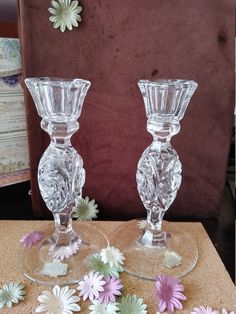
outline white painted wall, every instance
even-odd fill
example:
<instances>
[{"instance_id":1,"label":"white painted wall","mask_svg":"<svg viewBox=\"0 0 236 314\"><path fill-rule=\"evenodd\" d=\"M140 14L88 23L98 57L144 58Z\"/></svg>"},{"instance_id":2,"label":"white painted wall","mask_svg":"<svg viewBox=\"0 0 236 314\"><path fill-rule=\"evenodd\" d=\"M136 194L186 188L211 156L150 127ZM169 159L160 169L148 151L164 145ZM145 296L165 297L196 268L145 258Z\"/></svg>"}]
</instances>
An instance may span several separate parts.
<instances>
[{"instance_id":1,"label":"white painted wall","mask_svg":"<svg viewBox=\"0 0 236 314\"><path fill-rule=\"evenodd\" d=\"M17 19L17 0L0 0L0 21L16 21Z\"/></svg>"}]
</instances>

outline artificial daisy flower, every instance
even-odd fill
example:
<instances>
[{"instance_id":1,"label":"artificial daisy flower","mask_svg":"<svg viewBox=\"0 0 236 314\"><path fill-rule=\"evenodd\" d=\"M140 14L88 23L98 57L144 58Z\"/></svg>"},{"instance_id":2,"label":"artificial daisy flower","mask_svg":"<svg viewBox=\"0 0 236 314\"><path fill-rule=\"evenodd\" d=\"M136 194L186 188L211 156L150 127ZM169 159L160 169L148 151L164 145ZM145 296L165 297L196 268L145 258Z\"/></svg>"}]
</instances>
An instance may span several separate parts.
<instances>
[{"instance_id":1,"label":"artificial daisy flower","mask_svg":"<svg viewBox=\"0 0 236 314\"><path fill-rule=\"evenodd\" d=\"M104 289L103 287L106 283L106 281L104 279L103 275L101 275L97 272L89 272L91 273L85 275L83 279L79 283L79 287L78 285L77 290L81 290L80 291L79 295L82 296L84 301L88 298L92 301L95 299L98 299L99 295L100 292L105 290Z\"/></svg>"},{"instance_id":2,"label":"artificial daisy flower","mask_svg":"<svg viewBox=\"0 0 236 314\"><path fill-rule=\"evenodd\" d=\"M184 288L179 279L170 276L166 276L161 274L162 275L157 276L156 283L156 290L157 298L159 302L159 310L162 314L166 309L172 313L174 312L174 309L180 310L184 309L183 308L181 301L187 300L186 299L186 298L183 294Z\"/></svg>"},{"instance_id":3,"label":"artificial daisy flower","mask_svg":"<svg viewBox=\"0 0 236 314\"><path fill-rule=\"evenodd\" d=\"M89 308L89 310L91 310L90 314L115 314L120 312L118 312L119 310L118 304L117 302L106 304L108 305L102 304L100 304L98 300L95 300L91 302L93 303Z\"/></svg>"},{"instance_id":4,"label":"artificial daisy flower","mask_svg":"<svg viewBox=\"0 0 236 314\"><path fill-rule=\"evenodd\" d=\"M80 301L79 297L73 294L77 291L74 289L69 289L69 287L67 286L61 288L57 285L53 287L52 292L48 291L43 291L41 295L38 297L38 301L41 303L35 310L36 313L45 312L48 314L52 313L55 314L73 314L73 310L77 312L81 310L80 306L76 303Z\"/></svg>"},{"instance_id":5,"label":"artificial daisy flower","mask_svg":"<svg viewBox=\"0 0 236 314\"><path fill-rule=\"evenodd\" d=\"M81 17L79 13L81 13L82 9L82 7L78 5L78 1L64 0L57 0L59 1L52 0L51 3L52 7L47 10L53 15L48 19L53 23L53 27L56 28L60 27L61 32L64 32L66 28L70 30L72 30L73 26L78 28L78 22L82 21L81 20Z\"/></svg>"},{"instance_id":6,"label":"artificial daisy flower","mask_svg":"<svg viewBox=\"0 0 236 314\"><path fill-rule=\"evenodd\" d=\"M87 258L87 264L90 270L93 271L98 272L103 275L106 276L113 276L118 278L119 277L119 273L124 271L123 267L120 265L117 267L113 266L112 268L110 265L111 264L106 264L103 262L100 254L93 254Z\"/></svg>"},{"instance_id":7,"label":"artificial daisy flower","mask_svg":"<svg viewBox=\"0 0 236 314\"><path fill-rule=\"evenodd\" d=\"M4 285L2 289L0 289L0 309L4 307L5 305L9 308L11 308L12 307L14 303L19 303L19 301L24 300L24 297L23 297L26 293L22 284L14 282L10 282L10 283Z\"/></svg>"},{"instance_id":8,"label":"artificial daisy flower","mask_svg":"<svg viewBox=\"0 0 236 314\"><path fill-rule=\"evenodd\" d=\"M208 307L201 306L200 307L196 308L198 307L193 308L193 310L189 313L192 314L218 314L220 313L216 310L213 310L211 307L207 306Z\"/></svg>"},{"instance_id":9,"label":"artificial daisy flower","mask_svg":"<svg viewBox=\"0 0 236 314\"><path fill-rule=\"evenodd\" d=\"M63 259L68 258L74 254L76 254L79 249L79 247L77 243L76 242L69 246L62 246L58 248L56 248L53 244L49 249L49 255L52 254L55 259L65 260Z\"/></svg>"},{"instance_id":10,"label":"artificial daisy flower","mask_svg":"<svg viewBox=\"0 0 236 314\"><path fill-rule=\"evenodd\" d=\"M86 221L91 220L95 218L97 218L97 213L100 211L97 209L98 205L96 204L94 199L90 200L89 201L89 197L85 197L85 199L81 198L75 202L75 206L73 209L73 218L77 218L77 220Z\"/></svg>"},{"instance_id":11,"label":"artificial daisy flower","mask_svg":"<svg viewBox=\"0 0 236 314\"><path fill-rule=\"evenodd\" d=\"M147 226L147 221L145 220L142 220L138 221L138 228L141 229L145 229Z\"/></svg>"},{"instance_id":12,"label":"artificial daisy flower","mask_svg":"<svg viewBox=\"0 0 236 314\"><path fill-rule=\"evenodd\" d=\"M116 295L117 296L122 295L120 290L124 287L123 286L121 283L120 279L118 279L114 277L106 277L105 280L106 283L105 284L103 287L104 290L99 293L99 301L102 303L107 304L110 302L115 302Z\"/></svg>"},{"instance_id":13,"label":"artificial daisy flower","mask_svg":"<svg viewBox=\"0 0 236 314\"><path fill-rule=\"evenodd\" d=\"M143 299L141 298L137 298L136 295L127 295L126 297L122 297L120 302L119 305L120 314L146 314L147 312L146 307L147 309L147 304L143 304Z\"/></svg>"},{"instance_id":14,"label":"artificial daisy flower","mask_svg":"<svg viewBox=\"0 0 236 314\"><path fill-rule=\"evenodd\" d=\"M124 264L125 257L124 256L122 252L118 249L117 248L108 246L107 248L102 249L100 253L102 261L106 264L109 264L111 267L116 266L114 267L119 267L120 264Z\"/></svg>"},{"instance_id":15,"label":"artificial daisy flower","mask_svg":"<svg viewBox=\"0 0 236 314\"><path fill-rule=\"evenodd\" d=\"M234 313L236 312L232 311L228 313L228 312L224 307L222 310L222 314L236 314Z\"/></svg>"},{"instance_id":16,"label":"artificial daisy flower","mask_svg":"<svg viewBox=\"0 0 236 314\"><path fill-rule=\"evenodd\" d=\"M20 243L25 247L32 247L32 245L36 245L38 242L42 240L43 236L44 236L42 232L38 231L34 231L25 235L20 239Z\"/></svg>"}]
</instances>

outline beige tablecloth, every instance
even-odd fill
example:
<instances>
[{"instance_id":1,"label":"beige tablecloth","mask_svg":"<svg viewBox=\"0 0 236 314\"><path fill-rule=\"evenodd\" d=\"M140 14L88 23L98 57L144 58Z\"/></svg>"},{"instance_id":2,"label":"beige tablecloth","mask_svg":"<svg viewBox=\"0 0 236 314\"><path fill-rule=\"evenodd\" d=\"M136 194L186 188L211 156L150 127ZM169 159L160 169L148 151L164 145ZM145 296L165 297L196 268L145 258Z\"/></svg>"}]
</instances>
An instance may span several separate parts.
<instances>
[{"instance_id":1,"label":"beige tablecloth","mask_svg":"<svg viewBox=\"0 0 236 314\"><path fill-rule=\"evenodd\" d=\"M200 223L177 223L182 225L184 230L190 233L196 240L199 250L199 259L196 266L192 272L182 279L185 289L185 293L187 300L184 304L184 310L180 313L190 313L191 308L201 305L208 305L220 309L224 306L229 310L233 310L235 305L234 285L208 236L203 227ZM0 280L0 288L5 283L13 280L22 282L26 287L27 293L24 301L14 307L10 310L6 309L0 310L1 313L12 313L23 314L35 313L35 309L38 304L37 298L41 291L45 290L45 286L36 285L25 278L20 272L17 257L17 250L19 246L19 239L25 234L34 230L40 230L40 227L49 222L41 221L0 221L0 240L1 256L0 263L1 267ZM134 294L143 298L148 307L148 313L155 314L157 309L155 294L154 283L138 279L130 276L124 273L121 278L125 288L123 294ZM122 222L91 222L106 233L108 237ZM89 313L86 309L88 305L85 301L81 304L82 310L80 313Z\"/></svg>"}]
</instances>

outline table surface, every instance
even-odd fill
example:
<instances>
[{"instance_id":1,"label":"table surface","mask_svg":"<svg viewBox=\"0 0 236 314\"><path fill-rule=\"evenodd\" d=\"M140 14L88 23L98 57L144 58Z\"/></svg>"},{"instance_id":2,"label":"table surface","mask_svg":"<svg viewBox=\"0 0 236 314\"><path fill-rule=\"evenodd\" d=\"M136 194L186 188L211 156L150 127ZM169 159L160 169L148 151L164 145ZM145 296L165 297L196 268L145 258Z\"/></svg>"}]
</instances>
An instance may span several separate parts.
<instances>
[{"instance_id":1,"label":"table surface","mask_svg":"<svg viewBox=\"0 0 236 314\"><path fill-rule=\"evenodd\" d=\"M220 309L224 306L229 310L233 310L235 305L234 297L234 285L213 245L203 227L200 223L182 223L178 222L177 224L182 226L184 232L192 235L197 243L199 250L199 259L193 271L181 280L185 288L185 293L187 300L184 304L184 310L179 312L188 314L193 307L202 305L211 306L216 309ZM34 284L26 279L20 272L17 257L17 252L19 248L19 239L25 234L34 230L38 230L46 224L53 224L53 222L39 221L0 221L0 235L1 259L0 288L4 284L13 280L23 283L26 287L27 294L24 301L12 308L11 313L35 313L35 309L38 304L37 298L41 291L45 290L44 286ZM144 301L148 307L148 313L156 313L157 309L157 304L155 296L154 282L141 280L123 273L121 277L124 288L123 295L130 294L135 294L139 297L143 297ZM109 238L114 231L123 222L103 222L92 222L95 226L101 229ZM82 311L79 313L89 313L87 309L89 304L88 302L81 303ZM9 309L3 309L0 313L9 313ZM172 223L174 228L175 223Z\"/></svg>"}]
</instances>

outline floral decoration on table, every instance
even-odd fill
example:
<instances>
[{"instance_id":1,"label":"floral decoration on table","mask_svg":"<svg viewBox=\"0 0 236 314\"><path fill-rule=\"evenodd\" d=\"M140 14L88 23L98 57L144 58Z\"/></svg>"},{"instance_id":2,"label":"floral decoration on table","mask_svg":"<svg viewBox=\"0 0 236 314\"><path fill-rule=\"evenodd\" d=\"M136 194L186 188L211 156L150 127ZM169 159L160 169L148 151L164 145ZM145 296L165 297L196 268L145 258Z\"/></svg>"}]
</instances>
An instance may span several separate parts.
<instances>
[{"instance_id":1,"label":"floral decoration on table","mask_svg":"<svg viewBox=\"0 0 236 314\"><path fill-rule=\"evenodd\" d=\"M139 220L137 224L139 229L143 230L144 229L147 227L147 221L145 220Z\"/></svg>"},{"instance_id":2,"label":"floral decoration on table","mask_svg":"<svg viewBox=\"0 0 236 314\"><path fill-rule=\"evenodd\" d=\"M95 202L94 198L90 200L89 197L86 196L85 198L81 198L75 201L75 205L73 209L73 218L76 218L77 220L84 221L89 221L97 218L97 215L99 211L97 208L98 206Z\"/></svg>"},{"instance_id":3,"label":"floral decoration on table","mask_svg":"<svg viewBox=\"0 0 236 314\"><path fill-rule=\"evenodd\" d=\"M78 1L64 0L52 0L51 3L52 7L47 10L53 15L49 17L49 19L53 24L54 29L60 28L60 31L63 32L67 29L71 31L73 27L78 27L78 22L81 22L81 18L80 14L82 10L82 7L78 5Z\"/></svg>"},{"instance_id":4,"label":"floral decoration on table","mask_svg":"<svg viewBox=\"0 0 236 314\"><path fill-rule=\"evenodd\" d=\"M20 239L20 243L25 247L33 247L31 246L36 245L43 239L44 235L42 232L38 231L34 231L25 235Z\"/></svg>"},{"instance_id":5,"label":"floral decoration on table","mask_svg":"<svg viewBox=\"0 0 236 314\"><path fill-rule=\"evenodd\" d=\"M26 294L24 285L21 284L16 282L11 282L9 283L4 285L2 289L0 289L0 309L7 305L8 308L12 308L13 305L18 303L23 300L24 300L24 297Z\"/></svg>"},{"instance_id":6,"label":"floral decoration on table","mask_svg":"<svg viewBox=\"0 0 236 314\"><path fill-rule=\"evenodd\" d=\"M99 301L95 300L94 300L90 306L89 309L91 311L90 314L115 314L119 312L119 310L118 303L116 302L107 304L107 305L99 303Z\"/></svg>"},{"instance_id":7,"label":"floral decoration on table","mask_svg":"<svg viewBox=\"0 0 236 314\"><path fill-rule=\"evenodd\" d=\"M201 307L196 307L191 310L190 314L235 314L235 312L233 311L229 312L224 308L220 311L212 309L212 307L208 306L204 307L206 306L199 306Z\"/></svg>"},{"instance_id":8,"label":"floral decoration on table","mask_svg":"<svg viewBox=\"0 0 236 314\"><path fill-rule=\"evenodd\" d=\"M126 296L121 298L121 300L119 304L118 304L120 312L120 313L125 314L135 313L136 314L146 314L147 312L147 305L143 303L143 299L141 298L137 298L136 295L128 295Z\"/></svg>"},{"instance_id":9,"label":"floral decoration on table","mask_svg":"<svg viewBox=\"0 0 236 314\"><path fill-rule=\"evenodd\" d=\"M82 280L80 280L77 288L79 296L75 295L76 290L68 287L60 288L58 285L53 287L52 292L44 290L38 298L40 304L36 309L36 313L42 312L60 314L73 314L74 311L78 312L82 309L78 303L81 297L83 301L89 300L91 303L88 307L90 314L145 314L147 313L147 305L143 303L143 299L134 295L130 295L122 296L123 285L119 277L120 273L125 270L123 268L125 257L119 249L112 246L108 246L99 252L88 257L87 262L90 272L85 275ZM157 313L162 313L166 311L174 314L175 310L183 311L183 303L186 299L184 293L184 287L180 280L174 277L161 274L156 277L155 288L158 305ZM208 307L200 306L192 309L190 314L236 314L233 312L228 312L224 307L221 312Z\"/></svg>"},{"instance_id":10,"label":"floral decoration on table","mask_svg":"<svg viewBox=\"0 0 236 314\"><path fill-rule=\"evenodd\" d=\"M125 258L123 253L118 249L112 246L109 246L105 248L100 251L101 258L104 264L108 264L112 267L115 266L113 267L119 268L121 264L122 266L124 263Z\"/></svg>"},{"instance_id":11,"label":"floral decoration on table","mask_svg":"<svg viewBox=\"0 0 236 314\"><path fill-rule=\"evenodd\" d=\"M87 258L87 265L90 270L97 272L105 276L113 276L119 278L120 273L124 271L124 270L121 264L117 267L113 266L113 267L108 263L105 264L102 260L100 253L97 253L92 255Z\"/></svg>"},{"instance_id":12,"label":"floral decoration on table","mask_svg":"<svg viewBox=\"0 0 236 314\"><path fill-rule=\"evenodd\" d=\"M104 276L99 274L98 272L89 272L91 273L85 275L83 279L79 282L79 286L76 289L80 291L79 295L83 298L83 301L87 300L89 298L90 301L92 301L99 298L99 293L105 289L103 287L105 284Z\"/></svg>"},{"instance_id":13,"label":"floral decoration on table","mask_svg":"<svg viewBox=\"0 0 236 314\"><path fill-rule=\"evenodd\" d=\"M48 291L47 290L42 292L42 293L38 298L39 303L40 301L40 305L35 309L36 313L47 312L45 313L66 314L73 314L73 311L79 312L81 308L77 303L81 300L78 296L74 295L76 291L75 289L69 289L69 287L67 286L61 288L57 285L53 287L52 292Z\"/></svg>"},{"instance_id":14,"label":"floral decoration on table","mask_svg":"<svg viewBox=\"0 0 236 314\"><path fill-rule=\"evenodd\" d=\"M161 274L162 275L157 276L156 283L156 293L157 299L159 303L159 310L162 314L165 310L171 311L169 312L173 313L175 309L180 310L184 309L183 308L182 301L185 301L186 299L185 295L182 293L184 290L184 286L181 284L179 279L170 276L166 276Z\"/></svg>"}]
</instances>

